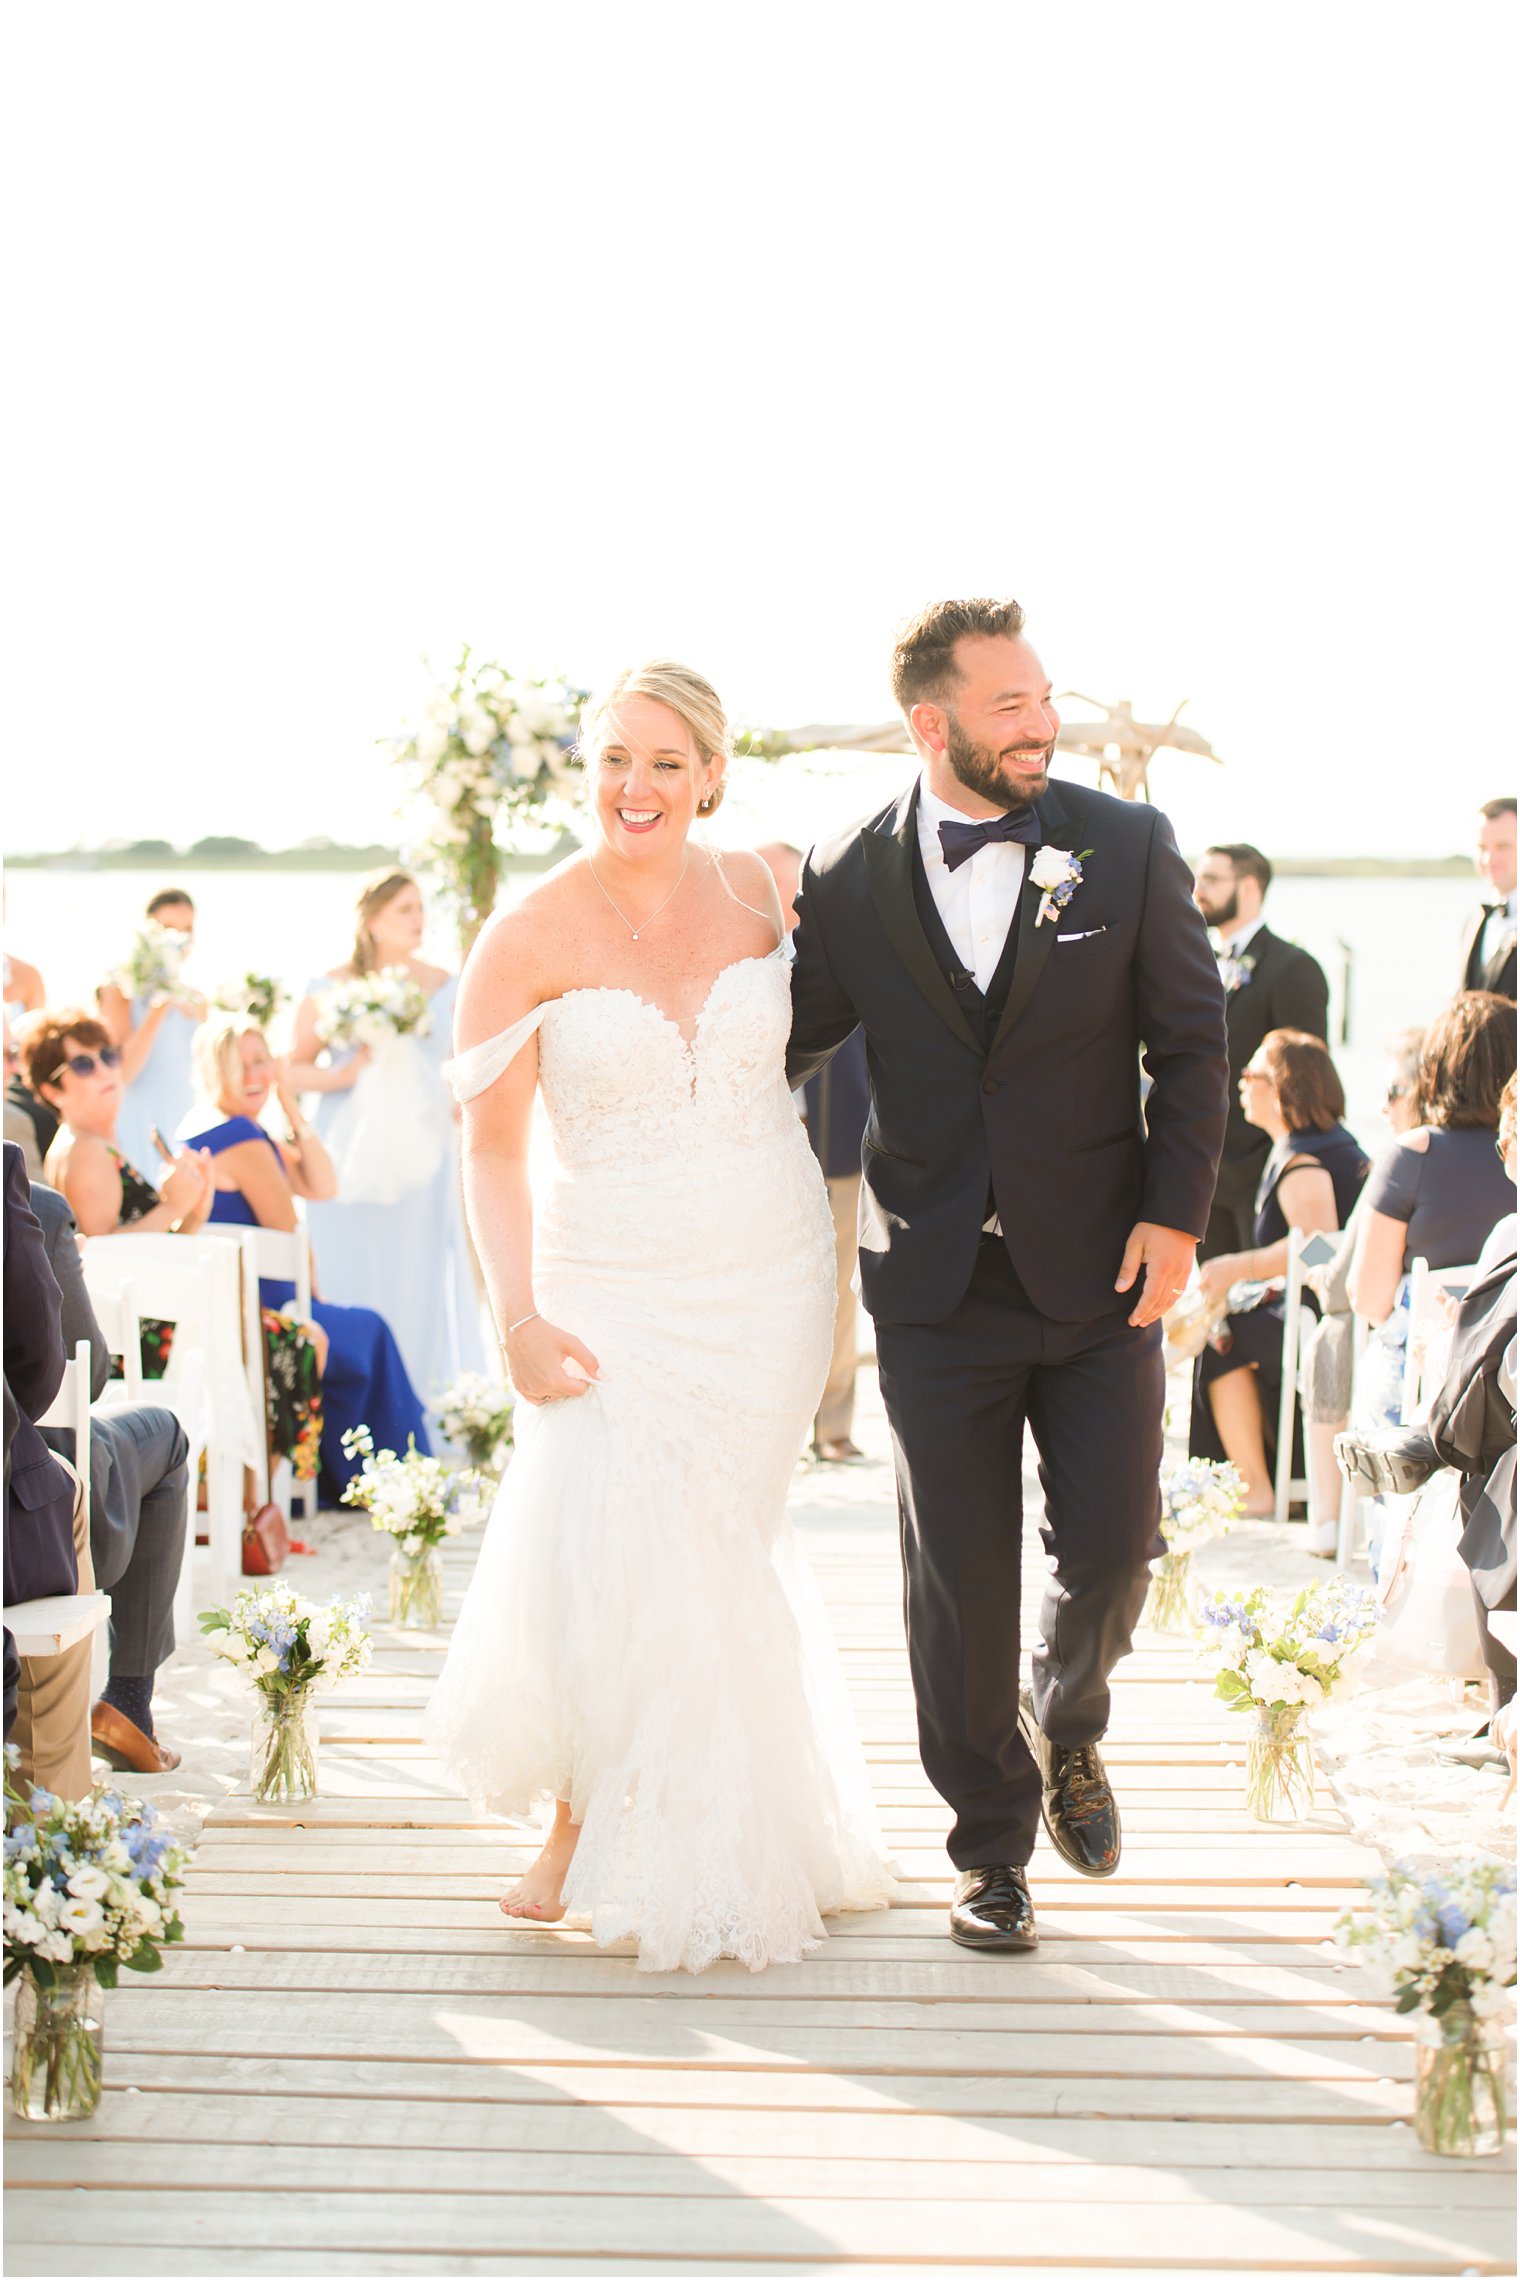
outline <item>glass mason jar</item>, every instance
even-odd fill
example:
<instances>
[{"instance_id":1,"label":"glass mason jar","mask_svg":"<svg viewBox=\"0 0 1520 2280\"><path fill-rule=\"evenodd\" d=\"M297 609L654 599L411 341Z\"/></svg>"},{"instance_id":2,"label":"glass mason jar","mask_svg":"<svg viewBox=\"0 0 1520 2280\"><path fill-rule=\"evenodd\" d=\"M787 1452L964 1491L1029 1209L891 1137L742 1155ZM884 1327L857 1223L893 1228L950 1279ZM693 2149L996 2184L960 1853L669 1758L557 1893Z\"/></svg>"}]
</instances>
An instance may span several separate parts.
<instances>
[{"instance_id":1,"label":"glass mason jar","mask_svg":"<svg viewBox=\"0 0 1520 2280\"><path fill-rule=\"evenodd\" d=\"M1143 1625L1160 1632L1192 1634L1194 1623L1191 1583L1192 1549L1166 1553L1154 1561L1147 1598L1141 1619Z\"/></svg>"},{"instance_id":2,"label":"glass mason jar","mask_svg":"<svg viewBox=\"0 0 1520 2280\"><path fill-rule=\"evenodd\" d=\"M402 1627L433 1629L440 1623L442 1614L442 1564L437 1547L429 1547L416 1554L409 1554L398 1546L392 1553L389 1574L389 1620Z\"/></svg>"},{"instance_id":3,"label":"glass mason jar","mask_svg":"<svg viewBox=\"0 0 1520 2280\"><path fill-rule=\"evenodd\" d=\"M94 2114L102 2091L102 1995L91 1964L55 1965L54 1985L41 1987L29 1969L22 1972L17 1985L10 2088L13 2111L24 2119L70 2121Z\"/></svg>"},{"instance_id":4,"label":"glass mason jar","mask_svg":"<svg viewBox=\"0 0 1520 2280\"><path fill-rule=\"evenodd\" d=\"M260 1695L251 1738L250 1783L255 1800L262 1803L283 1803L315 1797L318 1787L319 1742L315 1708L309 1689L303 1687L271 1697Z\"/></svg>"},{"instance_id":5,"label":"glass mason jar","mask_svg":"<svg viewBox=\"0 0 1520 2280\"><path fill-rule=\"evenodd\" d=\"M1496 2154L1503 2150L1507 2121L1506 2051L1504 2035L1495 2023L1477 2019L1466 2002L1454 2005L1440 2018L1441 2042L1416 2045L1415 2130L1420 2147L1435 2155L1469 2158Z\"/></svg>"},{"instance_id":6,"label":"glass mason jar","mask_svg":"<svg viewBox=\"0 0 1520 2280\"><path fill-rule=\"evenodd\" d=\"M1306 1706L1299 1704L1255 1707L1255 1726L1248 1743L1246 1763L1246 1806L1252 1817L1264 1822L1297 1822L1313 1810L1314 1764L1310 1740L1304 1725Z\"/></svg>"}]
</instances>

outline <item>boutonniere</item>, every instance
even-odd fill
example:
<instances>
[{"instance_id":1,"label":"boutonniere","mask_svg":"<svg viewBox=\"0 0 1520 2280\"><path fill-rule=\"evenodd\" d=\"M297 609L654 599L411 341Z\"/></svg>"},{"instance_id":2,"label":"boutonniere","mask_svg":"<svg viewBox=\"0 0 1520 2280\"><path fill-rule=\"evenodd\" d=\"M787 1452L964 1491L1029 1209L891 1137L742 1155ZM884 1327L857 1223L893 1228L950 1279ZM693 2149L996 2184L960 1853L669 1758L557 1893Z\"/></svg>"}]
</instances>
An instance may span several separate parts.
<instances>
[{"instance_id":1,"label":"boutonniere","mask_svg":"<svg viewBox=\"0 0 1520 2280\"><path fill-rule=\"evenodd\" d=\"M1254 975L1256 960L1253 954L1247 952L1236 958L1227 953L1221 954L1218 961L1219 973L1226 994L1233 994L1249 985Z\"/></svg>"},{"instance_id":2,"label":"boutonniere","mask_svg":"<svg viewBox=\"0 0 1520 2280\"><path fill-rule=\"evenodd\" d=\"M1083 881L1083 863L1094 851L1089 848L1077 855L1053 845L1045 845L1036 850L1030 869L1031 882L1043 891L1036 919L1036 927L1056 918L1069 904L1077 888Z\"/></svg>"}]
</instances>

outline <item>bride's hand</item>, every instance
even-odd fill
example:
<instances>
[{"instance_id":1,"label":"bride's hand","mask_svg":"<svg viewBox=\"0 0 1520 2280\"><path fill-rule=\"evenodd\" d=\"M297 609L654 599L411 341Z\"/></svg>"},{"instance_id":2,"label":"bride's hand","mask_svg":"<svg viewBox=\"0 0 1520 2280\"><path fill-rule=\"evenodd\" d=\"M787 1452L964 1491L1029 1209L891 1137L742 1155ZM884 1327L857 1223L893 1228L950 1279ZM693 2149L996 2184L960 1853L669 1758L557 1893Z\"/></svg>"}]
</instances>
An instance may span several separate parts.
<instances>
[{"instance_id":1,"label":"bride's hand","mask_svg":"<svg viewBox=\"0 0 1520 2280\"><path fill-rule=\"evenodd\" d=\"M593 1353L579 1340L538 1316L505 1338L502 1347L514 1388L520 1397L535 1405L584 1394L590 1381L600 1376L599 1365ZM570 1370L569 1363L577 1364L578 1375Z\"/></svg>"}]
</instances>

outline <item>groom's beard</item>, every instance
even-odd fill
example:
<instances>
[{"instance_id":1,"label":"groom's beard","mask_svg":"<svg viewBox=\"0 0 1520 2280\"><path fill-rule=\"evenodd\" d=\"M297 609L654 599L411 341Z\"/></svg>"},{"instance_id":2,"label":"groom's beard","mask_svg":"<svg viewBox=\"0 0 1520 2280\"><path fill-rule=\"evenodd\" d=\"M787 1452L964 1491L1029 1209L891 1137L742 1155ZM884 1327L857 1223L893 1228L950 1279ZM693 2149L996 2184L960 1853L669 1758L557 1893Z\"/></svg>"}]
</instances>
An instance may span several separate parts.
<instances>
[{"instance_id":1,"label":"groom's beard","mask_svg":"<svg viewBox=\"0 0 1520 2280\"><path fill-rule=\"evenodd\" d=\"M998 765L1003 758L1044 754L1047 765L1052 747L1047 744L1022 744L1003 748L1000 752L974 742L947 711L946 755L955 776L967 789L1007 812L1031 805L1048 787L1048 775L1043 767L1039 775L1011 781Z\"/></svg>"}]
</instances>

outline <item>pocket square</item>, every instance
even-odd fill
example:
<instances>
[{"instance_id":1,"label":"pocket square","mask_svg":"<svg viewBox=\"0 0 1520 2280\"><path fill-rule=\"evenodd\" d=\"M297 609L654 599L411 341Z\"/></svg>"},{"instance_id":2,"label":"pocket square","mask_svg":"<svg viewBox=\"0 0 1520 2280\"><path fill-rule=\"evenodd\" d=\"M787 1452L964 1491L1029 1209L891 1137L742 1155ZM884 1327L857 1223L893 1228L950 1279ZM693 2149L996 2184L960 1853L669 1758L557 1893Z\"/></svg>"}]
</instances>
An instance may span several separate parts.
<instances>
[{"instance_id":1,"label":"pocket square","mask_svg":"<svg viewBox=\"0 0 1520 2280\"><path fill-rule=\"evenodd\" d=\"M1057 933L1055 940L1057 945L1084 941L1095 938L1108 930L1106 925L1092 929L1078 932Z\"/></svg>"}]
</instances>

